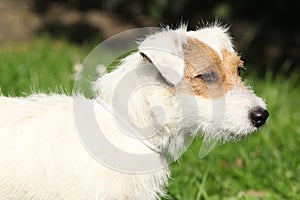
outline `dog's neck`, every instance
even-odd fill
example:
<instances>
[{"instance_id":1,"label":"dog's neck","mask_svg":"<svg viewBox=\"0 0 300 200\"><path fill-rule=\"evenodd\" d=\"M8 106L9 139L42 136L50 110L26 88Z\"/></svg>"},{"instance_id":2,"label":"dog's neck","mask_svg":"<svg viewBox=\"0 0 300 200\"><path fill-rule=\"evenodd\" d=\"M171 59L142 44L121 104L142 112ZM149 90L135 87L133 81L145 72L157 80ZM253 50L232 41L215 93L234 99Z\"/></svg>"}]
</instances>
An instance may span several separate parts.
<instances>
[{"instance_id":1,"label":"dog's neck","mask_svg":"<svg viewBox=\"0 0 300 200\"><path fill-rule=\"evenodd\" d=\"M191 138L196 135L196 122L190 116L186 117L182 114L189 108L182 108L180 101L171 87L161 76L154 66L147 66L137 52L125 59L121 65L114 71L101 77L95 82L94 87L97 97L103 100L110 107L121 116L122 120L126 121L137 129L139 133L143 135L151 145L147 146L157 152L166 152L174 158L175 160L179 158L181 154L185 149Z\"/></svg>"}]
</instances>

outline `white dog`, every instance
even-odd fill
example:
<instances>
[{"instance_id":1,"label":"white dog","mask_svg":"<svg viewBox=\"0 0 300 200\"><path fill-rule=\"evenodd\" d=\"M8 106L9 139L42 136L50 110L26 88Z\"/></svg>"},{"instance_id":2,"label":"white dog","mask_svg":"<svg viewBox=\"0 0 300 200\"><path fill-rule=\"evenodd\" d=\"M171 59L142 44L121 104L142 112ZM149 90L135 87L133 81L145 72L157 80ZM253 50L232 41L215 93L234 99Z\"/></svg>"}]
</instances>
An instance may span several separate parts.
<instances>
[{"instance_id":1,"label":"white dog","mask_svg":"<svg viewBox=\"0 0 300 200\"><path fill-rule=\"evenodd\" d=\"M92 103L97 123L108 141L114 146L123 151L132 154L154 154L163 160L166 154L176 160L186 148L186 138L196 136L198 132L209 138L225 141L239 139L255 131L264 124L268 116L265 103L244 85L238 73L239 68L243 68L243 64L233 47L225 28L216 25L193 31L186 31L185 26L175 30L165 30L146 37L139 45L138 51L125 58L116 70L101 77L93 84L96 100L91 100L80 97L82 101ZM73 98L62 94L35 94L24 98L0 97L0 199L102 199L143 200L158 199L165 194L164 188L170 175L169 167L164 167L144 173L128 173L97 161L81 142L74 118ZM127 133L117 121L112 111L116 109L125 120L130 120L137 130L145 130L147 140L143 140ZM136 163L132 162L133 166L148 166L147 161ZM90 122L81 116L74 116L83 123ZM135 91L131 91L133 85L140 85ZM123 115L124 109L129 115ZM110 154L109 159L115 156Z\"/></svg>"}]
</instances>

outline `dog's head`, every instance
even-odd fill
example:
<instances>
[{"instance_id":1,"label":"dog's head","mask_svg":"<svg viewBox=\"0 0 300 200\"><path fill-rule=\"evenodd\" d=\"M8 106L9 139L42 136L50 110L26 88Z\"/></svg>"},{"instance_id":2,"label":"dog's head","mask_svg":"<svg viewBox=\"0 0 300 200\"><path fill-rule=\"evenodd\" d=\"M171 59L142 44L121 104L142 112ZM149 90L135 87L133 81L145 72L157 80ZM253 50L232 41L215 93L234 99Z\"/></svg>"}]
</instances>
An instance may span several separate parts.
<instances>
[{"instance_id":1,"label":"dog's head","mask_svg":"<svg viewBox=\"0 0 300 200\"><path fill-rule=\"evenodd\" d=\"M244 68L243 63L235 51L230 38L225 27L214 26L192 31L187 31L183 28L176 30L169 30L152 35L146 38L139 46L139 52L144 61L154 66L169 85L169 89L175 94L182 93L193 96L197 104L197 110L188 111L197 115L195 122L200 130L205 136L223 140L235 140L243 137L255 131L264 124L269 115L266 109L266 105L262 99L256 96L248 86L245 86L240 76L239 71ZM195 120L192 116L190 120Z\"/></svg>"},{"instance_id":2,"label":"dog's head","mask_svg":"<svg viewBox=\"0 0 300 200\"><path fill-rule=\"evenodd\" d=\"M165 149L177 159L185 148L187 136L194 137L197 133L201 133L207 138L226 141L239 139L255 131L264 124L268 116L266 105L262 99L256 96L250 88L244 84L239 74L239 70L244 68L243 63L235 51L230 38L225 29L219 26L213 26L193 31L186 31L185 27L174 30L165 30L146 37L139 45L138 52L132 54L125 58L116 70L99 78L94 85L95 91L99 97L112 104L113 109L117 111L126 120L132 122L142 134L146 134L149 141L160 149ZM149 132L150 136L145 133Z\"/></svg>"}]
</instances>

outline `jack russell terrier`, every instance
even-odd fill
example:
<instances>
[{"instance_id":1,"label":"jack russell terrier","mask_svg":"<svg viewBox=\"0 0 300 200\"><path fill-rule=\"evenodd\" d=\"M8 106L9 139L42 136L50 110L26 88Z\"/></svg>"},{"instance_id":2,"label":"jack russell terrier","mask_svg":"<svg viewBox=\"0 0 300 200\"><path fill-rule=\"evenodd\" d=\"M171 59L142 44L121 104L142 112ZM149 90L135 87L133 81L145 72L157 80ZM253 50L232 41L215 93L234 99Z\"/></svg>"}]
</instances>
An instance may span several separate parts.
<instances>
[{"instance_id":1,"label":"jack russell terrier","mask_svg":"<svg viewBox=\"0 0 300 200\"><path fill-rule=\"evenodd\" d=\"M147 200L158 199L165 195L165 186L171 174L164 162L165 158L177 160L186 148L186 138L193 138L199 134L208 140L225 142L240 139L259 129L265 122L269 115L264 101L255 95L249 87L245 86L239 74L239 70L245 67L234 49L226 28L218 25L215 25L188 32L184 26L175 30L167 29L147 36L138 46L138 50L125 57L116 69L98 78L93 84L95 99L80 98L82 102L92 103L95 121L108 142L120 151L135 155L155 154L163 167L143 173L130 173L100 162L85 148L78 134L76 119L87 125L90 120L80 114L74 117L74 97L62 94L33 94L27 97L10 97L0 96L0 199L62 200L71 199L136 200ZM146 140L133 136L120 122L122 118L131 123ZM148 159L124 161L124 165L129 164L133 167L148 167L153 162ZM108 159L120 160L117 153L103 151L99 152ZM117 111L121 117L117 119L114 114ZM83 132L89 133L91 129L87 128Z\"/></svg>"}]
</instances>

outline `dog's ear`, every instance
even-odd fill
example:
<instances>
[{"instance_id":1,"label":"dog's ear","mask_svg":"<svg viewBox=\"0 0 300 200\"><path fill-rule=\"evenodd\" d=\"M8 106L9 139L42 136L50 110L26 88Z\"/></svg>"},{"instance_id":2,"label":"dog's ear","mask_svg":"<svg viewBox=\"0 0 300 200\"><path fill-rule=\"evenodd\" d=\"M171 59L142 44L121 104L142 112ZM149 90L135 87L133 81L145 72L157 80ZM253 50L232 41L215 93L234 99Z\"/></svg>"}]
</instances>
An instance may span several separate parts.
<instances>
[{"instance_id":1,"label":"dog's ear","mask_svg":"<svg viewBox=\"0 0 300 200\"><path fill-rule=\"evenodd\" d=\"M139 52L144 59L155 66L161 74L166 80L168 82L174 85L178 84L183 78L184 74L185 64L183 54L183 46L185 43L185 36L181 33L177 31L169 31L157 33L148 37L140 44L139 48Z\"/></svg>"}]
</instances>

